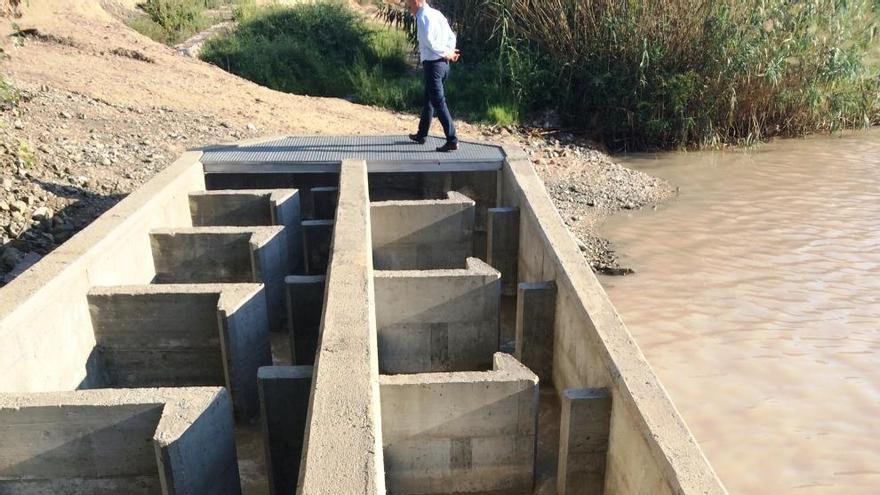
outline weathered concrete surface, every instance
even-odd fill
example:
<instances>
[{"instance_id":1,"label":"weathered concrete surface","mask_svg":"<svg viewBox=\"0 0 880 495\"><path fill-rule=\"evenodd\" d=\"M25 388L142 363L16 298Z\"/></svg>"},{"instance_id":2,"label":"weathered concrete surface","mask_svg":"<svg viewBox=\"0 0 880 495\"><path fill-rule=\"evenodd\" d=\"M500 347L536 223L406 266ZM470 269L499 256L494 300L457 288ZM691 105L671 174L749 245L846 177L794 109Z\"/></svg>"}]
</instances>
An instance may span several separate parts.
<instances>
[{"instance_id":1,"label":"weathered concrete surface","mask_svg":"<svg viewBox=\"0 0 880 495\"><path fill-rule=\"evenodd\" d=\"M307 220L302 222L303 238L303 246L305 262L305 270L307 274L314 275L320 275L326 273L329 261L334 224L334 220Z\"/></svg>"},{"instance_id":2,"label":"weathered concrete surface","mask_svg":"<svg viewBox=\"0 0 880 495\"><path fill-rule=\"evenodd\" d=\"M21 494L54 493L77 495L132 493L158 493L182 495L221 494L237 494L241 492L233 433L232 410L228 394L221 387L194 388L122 389L0 395L0 492Z\"/></svg>"},{"instance_id":3,"label":"weathered concrete surface","mask_svg":"<svg viewBox=\"0 0 880 495\"><path fill-rule=\"evenodd\" d=\"M515 295L517 291L517 274L519 254L519 210L515 208L489 208L488 213L487 262L501 273L502 289L503 295Z\"/></svg>"},{"instance_id":4,"label":"weathered concrete surface","mask_svg":"<svg viewBox=\"0 0 880 495\"><path fill-rule=\"evenodd\" d=\"M533 485L538 405L538 377L509 355L497 353L494 358L494 371L380 376L381 389L383 446L390 493L399 494L465 493L473 492L530 493Z\"/></svg>"},{"instance_id":5,"label":"weathered concrete surface","mask_svg":"<svg viewBox=\"0 0 880 495\"><path fill-rule=\"evenodd\" d=\"M86 296L87 291L94 285L146 284L155 276L148 233L153 228L187 226L191 223L187 196L190 191L204 189L204 179L198 151L186 154L31 268L28 272L0 290L0 341L15 352L0 352L0 392L29 392L72 389L82 386L90 386L89 370L93 362L90 357L95 344Z\"/></svg>"},{"instance_id":6,"label":"weathered concrete surface","mask_svg":"<svg viewBox=\"0 0 880 495\"><path fill-rule=\"evenodd\" d=\"M260 368L258 374L263 430L270 491L271 495L293 495L296 490L304 440L313 371L312 366L270 366Z\"/></svg>"},{"instance_id":7,"label":"weathered concrete surface","mask_svg":"<svg viewBox=\"0 0 880 495\"><path fill-rule=\"evenodd\" d=\"M258 413L256 373L258 368L271 363L264 292L260 284L187 284L102 287L89 290L88 299L95 334L97 359L102 386L122 387L224 385L230 390L237 415L248 419Z\"/></svg>"},{"instance_id":8,"label":"weathered concrete surface","mask_svg":"<svg viewBox=\"0 0 880 495\"><path fill-rule=\"evenodd\" d=\"M340 191L330 268L327 275L327 293L318 352L314 369L313 390L309 406L308 427L302 459L298 494L380 494L385 492L379 390L372 260L370 250L370 211L367 184L366 163L362 161L346 161L341 164Z\"/></svg>"},{"instance_id":9,"label":"weathered concrete surface","mask_svg":"<svg viewBox=\"0 0 880 495\"><path fill-rule=\"evenodd\" d=\"M561 399L559 460L557 479L557 495L600 495L604 494L606 457L608 449L612 404L607 389L567 389L562 392Z\"/></svg>"},{"instance_id":10,"label":"weathered concrete surface","mask_svg":"<svg viewBox=\"0 0 880 495\"><path fill-rule=\"evenodd\" d=\"M475 207L474 201L457 192L448 192L448 199L438 200L393 201L375 202L371 204L373 261L377 270L411 270L446 269L462 268L466 259L474 254L473 238Z\"/></svg>"},{"instance_id":11,"label":"weathered concrete surface","mask_svg":"<svg viewBox=\"0 0 880 495\"><path fill-rule=\"evenodd\" d=\"M544 384L548 385L552 382L554 333L557 289L554 282L535 282L531 283L519 283L517 290L515 338L515 357L537 374Z\"/></svg>"},{"instance_id":12,"label":"weathered concrete surface","mask_svg":"<svg viewBox=\"0 0 880 495\"><path fill-rule=\"evenodd\" d=\"M375 271L376 320L378 335L380 372L385 374L449 371L473 371L490 369L493 357L499 346L500 273L477 258L467 258L466 269Z\"/></svg>"},{"instance_id":13,"label":"weathered concrete surface","mask_svg":"<svg viewBox=\"0 0 880 495\"><path fill-rule=\"evenodd\" d=\"M189 200L193 226L267 226L276 225L283 226L288 240L289 270L295 272L301 270L303 265L301 220L302 220L300 193L294 189L277 189L273 190L221 190L193 192L189 194Z\"/></svg>"},{"instance_id":14,"label":"weathered concrete surface","mask_svg":"<svg viewBox=\"0 0 880 495\"><path fill-rule=\"evenodd\" d=\"M326 286L326 275L305 275L303 276L289 276L285 278L287 293L288 323L292 363L298 365L313 365L316 353Z\"/></svg>"},{"instance_id":15,"label":"weathered concrete surface","mask_svg":"<svg viewBox=\"0 0 880 495\"><path fill-rule=\"evenodd\" d=\"M605 489L606 493L692 494L722 494L726 491L615 310L596 277L586 264L579 250L522 150L510 147L505 149L507 160L502 171L501 202L504 206L520 208L520 237L519 282L556 281L558 296L554 333L553 381L558 391L570 388L609 388L614 406L612 415Z\"/></svg>"},{"instance_id":16,"label":"weathered concrete surface","mask_svg":"<svg viewBox=\"0 0 880 495\"><path fill-rule=\"evenodd\" d=\"M278 226L250 227L198 227L171 229L156 229L150 232L150 237L156 274L154 282L159 284L176 283L238 283L255 282L264 284L270 325L273 330L281 331L284 327L285 309L285 291L284 278L289 272L288 256L284 227Z\"/></svg>"}]
</instances>

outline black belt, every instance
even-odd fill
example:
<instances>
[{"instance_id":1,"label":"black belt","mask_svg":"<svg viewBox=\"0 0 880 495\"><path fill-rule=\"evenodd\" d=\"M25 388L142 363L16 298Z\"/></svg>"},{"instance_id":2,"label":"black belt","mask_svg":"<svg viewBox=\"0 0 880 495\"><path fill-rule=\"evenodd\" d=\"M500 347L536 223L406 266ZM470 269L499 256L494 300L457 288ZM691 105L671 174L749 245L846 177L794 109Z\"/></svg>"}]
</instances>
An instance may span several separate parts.
<instances>
[{"instance_id":1,"label":"black belt","mask_svg":"<svg viewBox=\"0 0 880 495\"><path fill-rule=\"evenodd\" d=\"M424 61L421 63L433 63L442 62L446 62L448 61L444 58L437 58L439 59L429 60Z\"/></svg>"}]
</instances>

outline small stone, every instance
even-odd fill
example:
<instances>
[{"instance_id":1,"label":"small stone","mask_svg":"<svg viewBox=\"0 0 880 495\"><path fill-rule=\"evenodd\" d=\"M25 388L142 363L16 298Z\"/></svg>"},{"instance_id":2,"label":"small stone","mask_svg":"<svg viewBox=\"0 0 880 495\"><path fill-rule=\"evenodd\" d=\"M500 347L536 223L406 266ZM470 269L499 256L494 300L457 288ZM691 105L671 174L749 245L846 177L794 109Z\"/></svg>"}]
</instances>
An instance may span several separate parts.
<instances>
[{"instance_id":1,"label":"small stone","mask_svg":"<svg viewBox=\"0 0 880 495\"><path fill-rule=\"evenodd\" d=\"M60 116L65 119L71 119L72 117L73 116L69 113L65 111L61 111L63 112L60 112Z\"/></svg>"},{"instance_id":2,"label":"small stone","mask_svg":"<svg viewBox=\"0 0 880 495\"><path fill-rule=\"evenodd\" d=\"M112 165L112 163L110 159L106 157L101 160L101 165L104 166L108 166Z\"/></svg>"},{"instance_id":3,"label":"small stone","mask_svg":"<svg viewBox=\"0 0 880 495\"><path fill-rule=\"evenodd\" d=\"M23 212L27 210L27 205L24 201L18 200L12 202L11 207L13 211L18 212Z\"/></svg>"},{"instance_id":4,"label":"small stone","mask_svg":"<svg viewBox=\"0 0 880 495\"><path fill-rule=\"evenodd\" d=\"M32 214L33 218L40 220L46 220L51 219L53 215L53 210L45 206L41 206L35 210Z\"/></svg>"},{"instance_id":5,"label":"small stone","mask_svg":"<svg viewBox=\"0 0 880 495\"><path fill-rule=\"evenodd\" d=\"M22 121L20 120L15 120L13 124L13 125L15 129L20 130L24 128L24 125Z\"/></svg>"},{"instance_id":6,"label":"small stone","mask_svg":"<svg viewBox=\"0 0 880 495\"><path fill-rule=\"evenodd\" d=\"M11 268L15 266L25 255L13 247L8 247L3 250L2 255L0 255L0 262L7 268Z\"/></svg>"},{"instance_id":7,"label":"small stone","mask_svg":"<svg viewBox=\"0 0 880 495\"><path fill-rule=\"evenodd\" d=\"M5 211L9 211L10 209L10 205L5 201L0 200L0 210Z\"/></svg>"},{"instance_id":8,"label":"small stone","mask_svg":"<svg viewBox=\"0 0 880 495\"><path fill-rule=\"evenodd\" d=\"M252 123L248 123L246 126L247 130L254 131L258 128L253 124Z\"/></svg>"}]
</instances>

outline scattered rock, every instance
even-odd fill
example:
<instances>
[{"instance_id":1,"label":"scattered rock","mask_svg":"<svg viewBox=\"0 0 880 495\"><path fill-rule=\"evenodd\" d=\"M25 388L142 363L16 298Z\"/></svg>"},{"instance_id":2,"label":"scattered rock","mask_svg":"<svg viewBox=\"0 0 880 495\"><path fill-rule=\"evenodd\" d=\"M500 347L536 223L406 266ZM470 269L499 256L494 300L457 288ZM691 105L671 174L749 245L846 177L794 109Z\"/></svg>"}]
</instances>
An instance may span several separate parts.
<instances>
[{"instance_id":1,"label":"scattered rock","mask_svg":"<svg viewBox=\"0 0 880 495\"><path fill-rule=\"evenodd\" d=\"M38 220L47 220L51 219L53 215L53 210L45 206L41 206L33 212L32 217Z\"/></svg>"}]
</instances>

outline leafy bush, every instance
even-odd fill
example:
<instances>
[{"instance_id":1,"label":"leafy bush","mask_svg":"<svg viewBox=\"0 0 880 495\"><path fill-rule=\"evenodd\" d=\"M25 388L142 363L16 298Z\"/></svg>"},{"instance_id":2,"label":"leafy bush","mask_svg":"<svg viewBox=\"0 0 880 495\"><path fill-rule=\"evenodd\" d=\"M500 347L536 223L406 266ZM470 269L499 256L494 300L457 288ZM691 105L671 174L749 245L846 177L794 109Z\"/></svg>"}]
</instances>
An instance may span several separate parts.
<instances>
[{"instance_id":1,"label":"leafy bush","mask_svg":"<svg viewBox=\"0 0 880 495\"><path fill-rule=\"evenodd\" d=\"M345 72L353 67L359 56L374 63L376 56L370 52L368 42L370 34L362 19L341 3L310 3L286 7L272 6L249 12L242 16L239 26L233 33L210 40L203 46L202 58L231 72L268 87L284 91L321 96L347 96L353 90Z\"/></svg>"}]
</instances>

